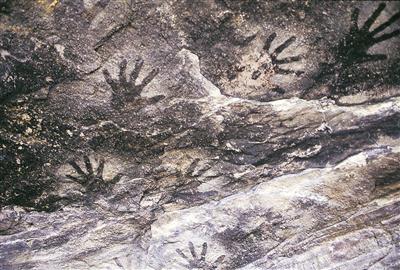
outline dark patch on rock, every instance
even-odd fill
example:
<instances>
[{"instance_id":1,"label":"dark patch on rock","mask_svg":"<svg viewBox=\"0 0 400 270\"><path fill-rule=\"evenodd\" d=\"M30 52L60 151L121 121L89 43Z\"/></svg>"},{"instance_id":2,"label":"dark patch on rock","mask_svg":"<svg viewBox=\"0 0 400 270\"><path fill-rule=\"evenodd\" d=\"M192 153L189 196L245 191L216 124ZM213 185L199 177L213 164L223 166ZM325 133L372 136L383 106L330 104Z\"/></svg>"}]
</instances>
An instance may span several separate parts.
<instances>
[{"instance_id":1,"label":"dark patch on rock","mask_svg":"<svg viewBox=\"0 0 400 270\"><path fill-rule=\"evenodd\" d=\"M54 47L37 40L35 45L34 37L29 38L7 31L0 34L0 48L3 60L0 65L0 102L4 102L21 94L28 94L39 90L44 87L51 87L63 81L75 78L74 71L69 68L60 58L58 53Z\"/></svg>"},{"instance_id":2,"label":"dark patch on rock","mask_svg":"<svg viewBox=\"0 0 400 270\"><path fill-rule=\"evenodd\" d=\"M0 172L2 180L0 186L0 205L14 204L27 207L40 208L37 200L45 190L50 188L56 179L49 168L64 159L63 154L73 150L80 139L75 136L71 136L72 132L75 132L75 128L66 123L60 122L58 118L53 118L52 114L46 114L46 106L42 103L38 103L34 100L10 102L0 106L0 149L1 155Z\"/></svg>"},{"instance_id":3,"label":"dark patch on rock","mask_svg":"<svg viewBox=\"0 0 400 270\"><path fill-rule=\"evenodd\" d=\"M11 1L9 0L0 0L0 13L7 14L9 14L11 10L10 11L11 7Z\"/></svg>"}]
</instances>

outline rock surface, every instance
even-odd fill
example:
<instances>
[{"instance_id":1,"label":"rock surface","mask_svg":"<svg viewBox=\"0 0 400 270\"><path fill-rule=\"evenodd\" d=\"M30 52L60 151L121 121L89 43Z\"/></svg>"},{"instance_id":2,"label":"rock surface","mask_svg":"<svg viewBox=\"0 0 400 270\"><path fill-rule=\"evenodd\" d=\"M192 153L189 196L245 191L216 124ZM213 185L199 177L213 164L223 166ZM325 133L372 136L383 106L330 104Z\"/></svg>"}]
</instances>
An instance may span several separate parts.
<instances>
[{"instance_id":1,"label":"rock surface","mask_svg":"<svg viewBox=\"0 0 400 270\"><path fill-rule=\"evenodd\" d=\"M0 0L0 269L282 269L400 269L400 2L351 1L335 2L330 1L186 0L123 1L115 0Z\"/></svg>"}]
</instances>

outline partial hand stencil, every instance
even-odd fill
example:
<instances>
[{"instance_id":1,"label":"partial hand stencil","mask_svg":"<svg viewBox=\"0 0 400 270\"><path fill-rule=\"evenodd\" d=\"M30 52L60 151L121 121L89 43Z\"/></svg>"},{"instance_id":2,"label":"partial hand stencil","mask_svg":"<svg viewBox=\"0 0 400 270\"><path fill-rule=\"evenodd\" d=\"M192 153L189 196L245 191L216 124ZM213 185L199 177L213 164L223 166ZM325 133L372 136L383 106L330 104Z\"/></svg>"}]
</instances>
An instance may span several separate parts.
<instances>
[{"instance_id":1,"label":"partial hand stencil","mask_svg":"<svg viewBox=\"0 0 400 270\"><path fill-rule=\"evenodd\" d=\"M296 37L292 36L284 42L271 52L270 48L277 35L274 31L266 40L263 49L269 57L266 57L263 53L259 60L261 64L258 69L253 72L251 77L254 81L259 78L261 74L271 72L277 74L294 74L298 76L305 72L302 71L296 71L280 67L280 65L296 62L301 60L301 56L295 56L278 59L278 56L293 43L296 39Z\"/></svg>"},{"instance_id":2,"label":"partial hand stencil","mask_svg":"<svg viewBox=\"0 0 400 270\"><path fill-rule=\"evenodd\" d=\"M78 164L73 160L68 162L75 170L79 176L66 175L68 178L81 185L85 188L86 193L96 193L98 192L103 193L109 191L121 178L123 174L118 174L111 179L107 181L103 179L103 172L105 163L104 159L100 159L99 165L97 169L95 174L92 163L87 155L83 157L87 172L84 172Z\"/></svg>"},{"instance_id":3,"label":"partial hand stencil","mask_svg":"<svg viewBox=\"0 0 400 270\"><path fill-rule=\"evenodd\" d=\"M336 51L338 59L344 66L371 61L385 60L387 56L383 54L369 54L368 51L371 47L379 43L392 38L400 34L400 28L389 33L381 34L380 36L376 36L400 18L400 11L395 14L388 20L371 31L370 28L374 23L386 6L387 4L381 3L378 7L366 21L360 29L358 25L359 9L355 8L351 17L352 24L349 32L339 43Z\"/></svg>"},{"instance_id":4,"label":"partial hand stencil","mask_svg":"<svg viewBox=\"0 0 400 270\"><path fill-rule=\"evenodd\" d=\"M221 265L225 257L225 255L220 256L212 263L207 262L205 259L207 252L207 244L205 241L203 244L201 253L199 258L192 242L189 242L189 250L191 254L193 259L188 258L185 253L183 253L181 249L176 249L176 252L189 263L189 264L185 266L189 269L195 269L210 270L217 269L219 265Z\"/></svg>"}]
</instances>

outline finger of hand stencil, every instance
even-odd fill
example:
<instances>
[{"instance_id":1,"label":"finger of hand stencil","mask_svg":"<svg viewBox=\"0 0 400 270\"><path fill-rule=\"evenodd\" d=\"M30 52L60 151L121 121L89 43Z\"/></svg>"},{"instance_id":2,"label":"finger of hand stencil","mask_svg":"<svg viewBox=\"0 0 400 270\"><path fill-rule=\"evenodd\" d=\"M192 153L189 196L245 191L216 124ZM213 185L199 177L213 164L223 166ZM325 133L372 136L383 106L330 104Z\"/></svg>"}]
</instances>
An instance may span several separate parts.
<instances>
[{"instance_id":1,"label":"finger of hand stencil","mask_svg":"<svg viewBox=\"0 0 400 270\"><path fill-rule=\"evenodd\" d=\"M130 83L134 84L136 80L138 77L143 65L144 61L140 58L139 57L136 61L135 66L133 70L130 75Z\"/></svg>"},{"instance_id":2,"label":"finger of hand stencil","mask_svg":"<svg viewBox=\"0 0 400 270\"><path fill-rule=\"evenodd\" d=\"M385 3L381 3L378 7L367 20L364 24L362 28L362 31L365 31L369 30L373 23L374 23L381 13L386 6L386 4Z\"/></svg>"},{"instance_id":3,"label":"finger of hand stencil","mask_svg":"<svg viewBox=\"0 0 400 270\"><path fill-rule=\"evenodd\" d=\"M83 181L79 178L75 177L71 175L66 175L66 177L72 180L72 181L77 182L77 183L82 185L83 183Z\"/></svg>"},{"instance_id":4,"label":"finger of hand stencil","mask_svg":"<svg viewBox=\"0 0 400 270\"><path fill-rule=\"evenodd\" d=\"M292 56L294 57L289 57L281 59L276 59L275 62L277 64L286 64L299 61L301 60L301 57L299 56Z\"/></svg>"},{"instance_id":5,"label":"finger of hand stencil","mask_svg":"<svg viewBox=\"0 0 400 270\"><path fill-rule=\"evenodd\" d=\"M257 70L252 73L252 77L251 77L253 80L257 80L255 79L259 78L259 76L263 73L259 70Z\"/></svg>"},{"instance_id":6,"label":"finger of hand stencil","mask_svg":"<svg viewBox=\"0 0 400 270\"><path fill-rule=\"evenodd\" d=\"M273 53L274 55L278 55L284 50L290 46L296 39L294 36L292 36L279 46L277 47Z\"/></svg>"},{"instance_id":7,"label":"finger of hand stencil","mask_svg":"<svg viewBox=\"0 0 400 270\"><path fill-rule=\"evenodd\" d=\"M92 165L90 160L88 156L86 155L83 157L86 168L89 175L93 175L94 174Z\"/></svg>"},{"instance_id":8,"label":"finger of hand stencil","mask_svg":"<svg viewBox=\"0 0 400 270\"><path fill-rule=\"evenodd\" d=\"M183 253L181 249L176 249L176 252L183 258L189 261L189 258Z\"/></svg>"},{"instance_id":9,"label":"finger of hand stencil","mask_svg":"<svg viewBox=\"0 0 400 270\"><path fill-rule=\"evenodd\" d=\"M196 254L194 246L192 242L189 242L189 249L193 258L197 259L197 254Z\"/></svg>"},{"instance_id":10,"label":"finger of hand stencil","mask_svg":"<svg viewBox=\"0 0 400 270\"><path fill-rule=\"evenodd\" d=\"M144 87L151 82L154 78L159 73L159 69L157 68L155 69L153 69L143 80L141 84L142 87Z\"/></svg>"},{"instance_id":11,"label":"finger of hand stencil","mask_svg":"<svg viewBox=\"0 0 400 270\"><path fill-rule=\"evenodd\" d=\"M104 8L109 4L110 0L101 0L94 5L96 6L100 6L98 7Z\"/></svg>"},{"instance_id":12,"label":"finger of hand stencil","mask_svg":"<svg viewBox=\"0 0 400 270\"><path fill-rule=\"evenodd\" d=\"M253 40L254 40L257 35L258 34L253 34L253 35L243 38L245 39L241 38L236 38L237 40L241 40L241 42L240 43L244 45L250 44L249 43Z\"/></svg>"},{"instance_id":13,"label":"finger of hand stencil","mask_svg":"<svg viewBox=\"0 0 400 270\"><path fill-rule=\"evenodd\" d=\"M400 11L395 14L387 21L376 28L371 32L372 37L373 36L382 31L391 25L396 21L400 19Z\"/></svg>"},{"instance_id":14,"label":"finger of hand stencil","mask_svg":"<svg viewBox=\"0 0 400 270\"><path fill-rule=\"evenodd\" d=\"M119 260L118 258L114 258L114 261L118 267L119 266L121 269L125 269L124 268L122 264Z\"/></svg>"},{"instance_id":15,"label":"finger of hand stencil","mask_svg":"<svg viewBox=\"0 0 400 270\"><path fill-rule=\"evenodd\" d=\"M400 29L398 29L390 33L384 34L376 38L374 38L374 43L378 43L392 38L396 36L400 35Z\"/></svg>"},{"instance_id":16,"label":"finger of hand stencil","mask_svg":"<svg viewBox=\"0 0 400 270\"><path fill-rule=\"evenodd\" d=\"M113 79L112 78L108 70L106 69L104 69L103 72L104 77L106 81L111 87L114 91L115 90L117 89L117 85Z\"/></svg>"},{"instance_id":17,"label":"finger of hand stencil","mask_svg":"<svg viewBox=\"0 0 400 270\"><path fill-rule=\"evenodd\" d=\"M205 257L207 253L207 244L205 241L202 246L201 256L200 260L203 261L205 261Z\"/></svg>"},{"instance_id":18,"label":"finger of hand stencil","mask_svg":"<svg viewBox=\"0 0 400 270\"><path fill-rule=\"evenodd\" d=\"M265 42L264 45L263 50L267 51L268 52L270 48L273 41L276 37L277 36L275 32L273 33L269 36L268 37Z\"/></svg>"},{"instance_id":19,"label":"finger of hand stencil","mask_svg":"<svg viewBox=\"0 0 400 270\"><path fill-rule=\"evenodd\" d=\"M82 176L86 176L86 175L80 167L75 161L69 161L68 163L74 168L76 172Z\"/></svg>"},{"instance_id":20,"label":"finger of hand stencil","mask_svg":"<svg viewBox=\"0 0 400 270\"><path fill-rule=\"evenodd\" d=\"M259 70L264 70L271 69L272 67L270 63L266 62L264 62L259 68ZM272 62L274 66L276 64L276 60L275 58Z\"/></svg>"},{"instance_id":21,"label":"finger of hand stencil","mask_svg":"<svg viewBox=\"0 0 400 270\"><path fill-rule=\"evenodd\" d=\"M165 98L165 96L163 95L156 95L158 96L154 96L150 98L149 99L149 104L152 104L157 102Z\"/></svg>"},{"instance_id":22,"label":"finger of hand stencil","mask_svg":"<svg viewBox=\"0 0 400 270\"><path fill-rule=\"evenodd\" d=\"M107 69L103 69L103 74L105 79L107 83L111 84L113 81L113 79L112 79L111 75Z\"/></svg>"},{"instance_id":23,"label":"finger of hand stencil","mask_svg":"<svg viewBox=\"0 0 400 270\"><path fill-rule=\"evenodd\" d=\"M358 29L358 22L359 14L360 10L357 8L355 8L352 13L351 18L352 24L350 30L353 31Z\"/></svg>"},{"instance_id":24,"label":"finger of hand stencil","mask_svg":"<svg viewBox=\"0 0 400 270\"><path fill-rule=\"evenodd\" d=\"M112 183L110 184L114 184L113 185L119 182L123 175L123 174L120 173L115 176L113 178L110 182Z\"/></svg>"},{"instance_id":25,"label":"finger of hand stencil","mask_svg":"<svg viewBox=\"0 0 400 270\"><path fill-rule=\"evenodd\" d=\"M123 59L119 65L119 77L120 83L125 84L126 84L127 80L126 76L127 60L125 59Z\"/></svg>"},{"instance_id":26,"label":"finger of hand stencil","mask_svg":"<svg viewBox=\"0 0 400 270\"><path fill-rule=\"evenodd\" d=\"M225 257L225 255L222 255L218 257L214 262L214 264L218 265L219 264L220 264L224 261Z\"/></svg>"},{"instance_id":27,"label":"finger of hand stencil","mask_svg":"<svg viewBox=\"0 0 400 270\"><path fill-rule=\"evenodd\" d=\"M359 63L370 62L384 60L388 59L387 58L387 56L383 54L377 54L373 55L365 54L367 55L363 56L359 62Z\"/></svg>"},{"instance_id":28,"label":"finger of hand stencil","mask_svg":"<svg viewBox=\"0 0 400 270\"><path fill-rule=\"evenodd\" d=\"M298 70L300 71L294 71L294 73L296 76L300 76L300 75L304 74L304 71Z\"/></svg>"},{"instance_id":29,"label":"finger of hand stencil","mask_svg":"<svg viewBox=\"0 0 400 270\"><path fill-rule=\"evenodd\" d=\"M222 17L219 18L219 24L222 25L228 22L232 19L233 15L233 13L229 12L227 12L223 14Z\"/></svg>"},{"instance_id":30,"label":"finger of hand stencil","mask_svg":"<svg viewBox=\"0 0 400 270\"><path fill-rule=\"evenodd\" d=\"M97 169L97 172L96 176L97 178L101 178L103 174L104 166L105 162L103 158L101 159L100 160L99 165Z\"/></svg>"},{"instance_id":31,"label":"finger of hand stencil","mask_svg":"<svg viewBox=\"0 0 400 270\"><path fill-rule=\"evenodd\" d=\"M305 72L299 71L289 70L287 69L277 68L276 72L280 74L286 74L284 75L291 74L295 74L297 75L298 74L300 75Z\"/></svg>"}]
</instances>

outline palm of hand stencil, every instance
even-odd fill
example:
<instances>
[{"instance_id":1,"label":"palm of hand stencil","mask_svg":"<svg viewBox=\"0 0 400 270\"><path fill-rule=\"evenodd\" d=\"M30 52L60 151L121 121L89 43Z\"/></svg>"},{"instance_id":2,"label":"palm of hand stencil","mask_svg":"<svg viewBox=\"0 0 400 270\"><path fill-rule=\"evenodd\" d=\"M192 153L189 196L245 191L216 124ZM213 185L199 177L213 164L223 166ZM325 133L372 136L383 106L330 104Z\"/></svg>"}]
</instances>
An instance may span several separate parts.
<instances>
[{"instance_id":1,"label":"palm of hand stencil","mask_svg":"<svg viewBox=\"0 0 400 270\"><path fill-rule=\"evenodd\" d=\"M224 261L225 255L219 256L215 261L211 263L206 261L205 257L206 257L208 247L206 242L203 243L201 253L199 258L192 242L189 242L189 250L192 256L192 259L187 256L186 255L181 249L176 249L176 251L181 257L185 259L188 263L189 264L185 266L189 269L195 269L210 270L217 269L220 264Z\"/></svg>"},{"instance_id":2,"label":"palm of hand stencil","mask_svg":"<svg viewBox=\"0 0 400 270\"><path fill-rule=\"evenodd\" d=\"M93 166L88 156L83 157L87 173L86 171L85 173L80 166L73 160L68 162L74 169L78 174L78 176L66 175L68 178L81 185L85 188L85 192L88 193L106 192L110 189L121 179L122 175L118 174L112 179L108 181L104 180L103 175L104 167L105 163L104 159L100 159L99 164L96 170L95 174Z\"/></svg>"},{"instance_id":3,"label":"palm of hand stencil","mask_svg":"<svg viewBox=\"0 0 400 270\"><path fill-rule=\"evenodd\" d=\"M378 7L365 22L363 26L359 29L358 20L360 10L357 8L352 12L351 18L352 24L349 32L339 43L337 47L337 52L338 59L344 66L371 61L377 61L386 59L388 57L383 54L368 54L368 50L373 46L379 43L392 38L400 34L400 28L390 33L382 34L376 38L376 36L400 18L400 11L395 14L384 23L376 27L374 30L370 31L371 26L373 25L386 6L386 4L382 3Z\"/></svg>"},{"instance_id":4,"label":"palm of hand stencil","mask_svg":"<svg viewBox=\"0 0 400 270\"><path fill-rule=\"evenodd\" d=\"M158 74L159 70L158 68L154 69L144 78L140 84L136 84L136 81L143 66L144 61L140 57L136 61L135 66L130 75L128 81L126 74L127 65L127 61L125 58L119 65L119 76L118 80L112 78L108 70L106 69L103 70L103 74L106 81L112 89L112 106L115 108L121 108L125 102L130 102L139 97L142 91L154 78Z\"/></svg>"},{"instance_id":5,"label":"palm of hand stencil","mask_svg":"<svg viewBox=\"0 0 400 270\"><path fill-rule=\"evenodd\" d=\"M272 43L275 39L277 35L274 31L267 39L264 44L263 50L266 54L262 53L258 61L262 63L258 68L258 69L253 72L251 77L254 81L259 78L261 74L265 73L282 74L284 75L289 74L294 74L298 76L304 72L302 71L298 71L287 69L282 68L281 65L288 64L302 60L300 56L295 56L278 59L279 55L286 49L294 42L296 41L296 37L292 36L281 44L274 50L272 52L270 51Z\"/></svg>"}]
</instances>

